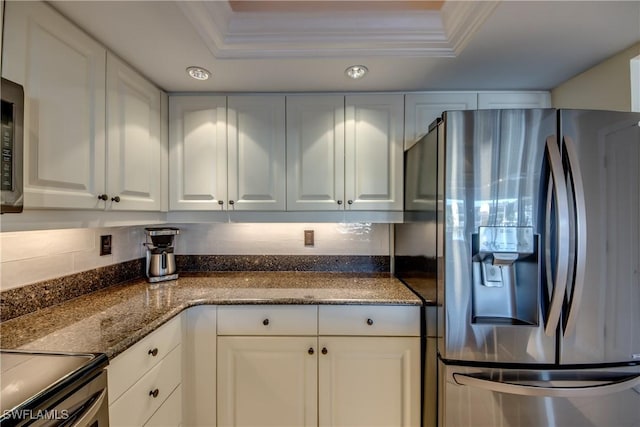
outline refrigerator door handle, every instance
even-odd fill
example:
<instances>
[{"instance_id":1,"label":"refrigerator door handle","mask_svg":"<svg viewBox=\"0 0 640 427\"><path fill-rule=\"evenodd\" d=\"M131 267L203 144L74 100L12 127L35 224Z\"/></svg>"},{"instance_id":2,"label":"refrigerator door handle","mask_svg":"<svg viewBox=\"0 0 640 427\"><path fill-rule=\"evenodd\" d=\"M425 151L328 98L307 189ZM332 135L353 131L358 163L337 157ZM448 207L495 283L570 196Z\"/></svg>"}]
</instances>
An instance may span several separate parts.
<instances>
[{"instance_id":1,"label":"refrigerator door handle","mask_svg":"<svg viewBox=\"0 0 640 427\"><path fill-rule=\"evenodd\" d=\"M570 250L569 243L569 218L568 195L559 148L555 136L549 136L546 141L546 151L548 156L555 197L556 209L555 221L557 253L555 278L552 278L550 258L551 258L551 250L548 238L546 240L546 261L547 276L554 285L545 328L545 335L550 336L555 335L561 315L564 297L566 291L569 262L569 254ZM547 230L547 236L549 236L552 206L550 189L548 193L546 226Z\"/></svg>"},{"instance_id":2,"label":"refrigerator door handle","mask_svg":"<svg viewBox=\"0 0 640 427\"><path fill-rule=\"evenodd\" d=\"M618 378L608 381L602 381L602 384L592 385L580 385L581 381L575 381L576 386L548 387L539 385L521 384L496 381L458 373L453 373L452 375L455 382L460 385L478 388L485 390L502 393L526 396L551 397L563 397L567 398L580 397L595 397L624 391L640 385L640 375L625 378L621 380Z\"/></svg>"},{"instance_id":3,"label":"refrigerator door handle","mask_svg":"<svg viewBox=\"0 0 640 427\"><path fill-rule=\"evenodd\" d=\"M573 191L575 210L575 237L576 243L574 284L572 294L570 298L569 310L564 330L564 335L567 336L571 334L575 328L577 316L580 307L584 286L586 270L586 259L587 237L585 197L581 170L579 164L574 141L569 137L564 137L564 145L566 149L573 187Z\"/></svg>"}]
</instances>

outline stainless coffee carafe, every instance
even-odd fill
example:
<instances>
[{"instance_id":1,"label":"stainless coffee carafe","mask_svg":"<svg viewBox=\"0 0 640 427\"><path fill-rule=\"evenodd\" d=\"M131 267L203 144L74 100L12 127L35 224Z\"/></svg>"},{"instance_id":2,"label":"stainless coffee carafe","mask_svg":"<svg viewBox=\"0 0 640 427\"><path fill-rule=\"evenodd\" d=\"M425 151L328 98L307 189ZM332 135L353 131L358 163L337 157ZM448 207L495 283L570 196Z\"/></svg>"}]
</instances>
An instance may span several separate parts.
<instances>
[{"instance_id":1,"label":"stainless coffee carafe","mask_svg":"<svg viewBox=\"0 0 640 427\"><path fill-rule=\"evenodd\" d=\"M175 228L146 228L145 231L147 238L145 245L147 247L146 256L146 274L149 282L156 282L168 280L174 280L178 278L175 260L174 249L174 242L175 236L179 234L179 229Z\"/></svg>"}]
</instances>

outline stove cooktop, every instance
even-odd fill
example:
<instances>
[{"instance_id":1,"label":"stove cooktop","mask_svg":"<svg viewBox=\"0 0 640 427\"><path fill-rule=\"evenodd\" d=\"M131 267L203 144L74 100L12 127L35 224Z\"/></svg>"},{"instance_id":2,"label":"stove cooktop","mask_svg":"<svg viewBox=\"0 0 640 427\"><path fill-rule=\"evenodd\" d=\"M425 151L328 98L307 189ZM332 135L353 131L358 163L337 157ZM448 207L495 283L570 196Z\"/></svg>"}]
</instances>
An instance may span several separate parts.
<instances>
[{"instance_id":1,"label":"stove cooktop","mask_svg":"<svg viewBox=\"0 0 640 427\"><path fill-rule=\"evenodd\" d=\"M96 369L106 366L108 362L106 355L102 354L60 353L52 353L12 350L0 350L0 418L9 411L21 408L37 406L38 402L46 399L52 394L62 390Z\"/></svg>"}]
</instances>

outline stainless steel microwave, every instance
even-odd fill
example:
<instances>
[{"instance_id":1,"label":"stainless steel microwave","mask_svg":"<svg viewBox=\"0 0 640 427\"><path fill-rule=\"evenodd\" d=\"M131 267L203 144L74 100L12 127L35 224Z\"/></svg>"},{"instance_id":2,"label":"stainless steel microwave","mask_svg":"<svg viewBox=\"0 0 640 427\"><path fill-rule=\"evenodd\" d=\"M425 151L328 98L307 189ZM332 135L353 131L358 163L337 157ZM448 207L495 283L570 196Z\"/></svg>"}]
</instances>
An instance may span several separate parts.
<instances>
[{"instance_id":1,"label":"stainless steel microwave","mask_svg":"<svg viewBox=\"0 0 640 427\"><path fill-rule=\"evenodd\" d=\"M1 99L1 121L0 134L1 142L0 187L1 191L0 204L0 213L18 213L23 211L23 154L24 112L24 91L21 85L2 78L0 95Z\"/></svg>"}]
</instances>

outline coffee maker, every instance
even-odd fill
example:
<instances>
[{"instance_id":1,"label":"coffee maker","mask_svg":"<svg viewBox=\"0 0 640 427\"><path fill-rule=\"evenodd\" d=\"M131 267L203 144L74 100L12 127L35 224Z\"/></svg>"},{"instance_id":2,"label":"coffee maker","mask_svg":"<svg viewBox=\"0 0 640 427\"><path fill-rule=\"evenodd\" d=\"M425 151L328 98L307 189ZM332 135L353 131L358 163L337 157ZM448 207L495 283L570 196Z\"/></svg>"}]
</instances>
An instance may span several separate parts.
<instances>
[{"instance_id":1,"label":"coffee maker","mask_svg":"<svg viewBox=\"0 0 640 427\"><path fill-rule=\"evenodd\" d=\"M169 280L174 280L178 278L176 267L174 251L174 242L175 236L179 234L179 228L145 228L147 239L145 245L147 247L146 256L146 274L149 282L154 283Z\"/></svg>"}]
</instances>

